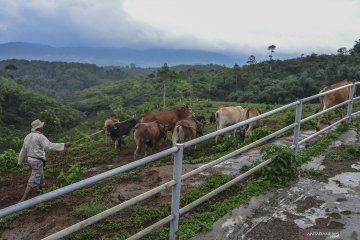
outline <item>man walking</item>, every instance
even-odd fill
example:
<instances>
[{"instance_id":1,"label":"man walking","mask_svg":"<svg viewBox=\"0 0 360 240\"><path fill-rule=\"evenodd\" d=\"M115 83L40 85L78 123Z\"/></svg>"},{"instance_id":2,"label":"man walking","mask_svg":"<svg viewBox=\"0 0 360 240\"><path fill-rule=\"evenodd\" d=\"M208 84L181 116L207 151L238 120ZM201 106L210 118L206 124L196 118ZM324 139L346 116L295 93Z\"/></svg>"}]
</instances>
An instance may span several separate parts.
<instances>
[{"instance_id":1,"label":"man walking","mask_svg":"<svg viewBox=\"0 0 360 240\"><path fill-rule=\"evenodd\" d=\"M25 137L23 146L20 152L18 162L18 166L22 164L26 159L29 165L32 170L31 175L28 181L27 186L23 195L19 202L26 200L29 196L33 189L37 189L45 185L44 180L44 169L46 162L45 154L45 150L63 151L66 148L72 145L69 143L51 143L43 133L43 129L44 123L37 119L31 123L32 128L30 133Z\"/></svg>"}]
</instances>

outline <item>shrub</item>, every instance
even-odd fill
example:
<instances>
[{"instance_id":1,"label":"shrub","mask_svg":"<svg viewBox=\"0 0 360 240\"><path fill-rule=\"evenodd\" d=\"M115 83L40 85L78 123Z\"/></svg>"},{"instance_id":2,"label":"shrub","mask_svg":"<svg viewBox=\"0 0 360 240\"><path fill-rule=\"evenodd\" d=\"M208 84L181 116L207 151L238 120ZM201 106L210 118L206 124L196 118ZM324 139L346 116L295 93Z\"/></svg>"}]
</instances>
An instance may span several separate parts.
<instances>
[{"instance_id":1,"label":"shrub","mask_svg":"<svg viewBox=\"0 0 360 240\"><path fill-rule=\"evenodd\" d=\"M246 138L246 142L253 142L262 138L272 133L272 130L267 126L262 126L264 127L257 128L250 132L249 136Z\"/></svg>"},{"instance_id":2,"label":"shrub","mask_svg":"<svg viewBox=\"0 0 360 240\"><path fill-rule=\"evenodd\" d=\"M84 177L83 171L80 165L81 164L75 163L77 164L72 164L67 172L67 174L66 175L62 169L60 173L58 177L58 178L63 184L68 185L79 181L83 179Z\"/></svg>"},{"instance_id":3,"label":"shrub","mask_svg":"<svg viewBox=\"0 0 360 240\"><path fill-rule=\"evenodd\" d=\"M263 155L263 159L274 159L271 163L262 169L260 173L262 177L276 184L282 185L288 182L288 181L297 179L298 175L297 166L295 159L295 156L293 152L289 147L281 145L268 145L260 149Z\"/></svg>"},{"instance_id":4,"label":"shrub","mask_svg":"<svg viewBox=\"0 0 360 240\"><path fill-rule=\"evenodd\" d=\"M17 165L17 160L18 156L16 152L14 150L10 149L6 150L5 150L3 154L0 155L0 172L6 172L14 169Z\"/></svg>"}]
</instances>

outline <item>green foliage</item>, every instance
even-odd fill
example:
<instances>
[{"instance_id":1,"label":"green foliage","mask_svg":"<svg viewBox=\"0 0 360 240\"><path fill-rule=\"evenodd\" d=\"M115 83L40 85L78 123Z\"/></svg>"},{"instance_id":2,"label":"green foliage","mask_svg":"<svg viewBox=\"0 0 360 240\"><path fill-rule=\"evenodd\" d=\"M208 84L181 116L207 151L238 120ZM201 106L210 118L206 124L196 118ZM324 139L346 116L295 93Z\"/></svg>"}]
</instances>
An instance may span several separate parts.
<instances>
[{"instance_id":1,"label":"green foliage","mask_svg":"<svg viewBox=\"0 0 360 240\"><path fill-rule=\"evenodd\" d=\"M251 131L249 135L246 139L247 144L248 143L253 142L262 138L272 133L273 131L267 126L264 126L257 128Z\"/></svg>"},{"instance_id":2,"label":"green foliage","mask_svg":"<svg viewBox=\"0 0 360 240\"><path fill-rule=\"evenodd\" d=\"M83 171L80 165L81 164L76 163L71 165L70 166L70 167L66 174L65 174L63 170L62 169L58 177L58 178L64 185L68 185L79 181L83 179L84 177Z\"/></svg>"},{"instance_id":3,"label":"green foliage","mask_svg":"<svg viewBox=\"0 0 360 240\"><path fill-rule=\"evenodd\" d=\"M336 150L331 153L331 159L336 161L340 161L347 160L345 161L359 160L360 158L360 145L343 145L339 147Z\"/></svg>"},{"instance_id":4,"label":"green foliage","mask_svg":"<svg viewBox=\"0 0 360 240\"><path fill-rule=\"evenodd\" d=\"M40 113L40 119L47 124L44 126L45 132L48 133L59 133L59 132L61 129L61 125L59 117L54 113L56 112L52 109L46 109Z\"/></svg>"},{"instance_id":5,"label":"green foliage","mask_svg":"<svg viewBox=\"0 0 360 240\"><path fill-rule=\"evenodd\" d=\"M311 157L316 156L324 152L331 143L335 140L344 132L349 129L349 124L340 124L335 131L325 136L314 144L312 144L307 148L303 150L296 154L296 161L298 165L302 164L311 160Z\"/></svg>"},{"instance_id":6,"label":"green foliage","mask_svg":"<svg viewBox=\"0 0 360 240\"><path fill-rule=\"evenodd\" d=\"M11 214L4 217L0 218L0 229L5 229L9 227L9 223L14 220L17 219L30 212L30 210L25 209L27 210L22 210L22 211Z\"/></svg>"},{"instance_id":7,"label":"green foliage","mask_svg":"<svg viewBox=\"0 0 360 240\"><path fill-rule=\"evenodd\" d=\"M111 207L111 204L107 201L103 199L93 198L95 199L92 199L88 202L82 204L74 208L75 214L75 215L81 219L85 219L95 215L108 209Z\"/></svg>"},{"instance_id":8,"label":"green foliage","mask_svg":"<svg viewBox=\"0 0 360 240\"><path fill-rule=\"evenodd\" d=\"M82 230L73 234L68 237L63 238L66 240L84 240L95 239L95 237L97 233L95 229L89 228L91 229L88 229Z\"/></svg>"},{"instance_id":9,"label":"green foliage","mask_svg":"<svg viewBox=\"0 0 360 240\"><path fill-rule=\"evenodd\" d=\"M16 168L17 164L17 160L18 156L16 152L13 150L11 149L7 149L9 150L5 150L1 155L0 153L0 172L7 172L12 170Z\"/></svg>"},{"instance_id":10,"label":"green foliage","mask_svg":"<svg viewBox=\"0 0 360 240\"><path fill-rule=\"evenodd\" d=\"M124 108L122 98L120 96L116 96L113 100L109 107L110 107L110 108L116 116L121 118L121 115L125 114L124 113Z\"/></svg>"},{"instance_id":11,"label":"green foliage","mask_svg":"<svg viewBox=\"0 0 360 240\"><path fill-rule=\"evenodd\" d=\"M302 175L308 176L312 177L310 176L316 177L323 176L324 174L323 170L317 169L310 169L305 171L304 171Z\"/></svg>"},{"instance_id":12,"label":"green foliage","mask_svg":"<svg viewBox=\"0 0 360 240\"><path fill-rule=\"evenodd\" d=\"M285 116L284 117L283 122L284 127L292 124L295 122L295 118L296 114L294 110L286 112Z\"/></svg>"},{"instance_id":13,"label":"green foliage","mask_svg":"<svg viewBox=\"0 0 360 240\"><path fill-rule=\"evenodd\" d=\"M231 177L231 176L216 174L209 176L205 183L196 188L193 188L187 191L181 198L181 206L184 206L192 202L201 197L207 193L219 187L234 178Z\"/></svg>"},{"instance_id":14,"label":"green foliage","mask_svg":"<svg viewBox=\"0 0 360 240\"><path fill-rule=\"evenodd\" d=\"M295 157L293 151L289 147L281 145L268 145L260 149L263 155L263 159L272 159L273 161L261 170L261 176L265 179L270 181L273 183L282 185L292 180L296 180L298 176L297 165L295 161Z\"/></svg>"},{"instance_id":15,"label":"green foliage","mask_svg":"<svg viewBox=\"0 0 360 240\"><path fill-rule=\"evenodd\" d=\"M224 152L230 149L235 148L236 148L242 144L239 137L234 137L232 133L230 134L226 134L222 136L219 137L219 141L218 144L214 144L211 148L210 150L212 153L216 152Z\"/></svg>"}]
</instances>

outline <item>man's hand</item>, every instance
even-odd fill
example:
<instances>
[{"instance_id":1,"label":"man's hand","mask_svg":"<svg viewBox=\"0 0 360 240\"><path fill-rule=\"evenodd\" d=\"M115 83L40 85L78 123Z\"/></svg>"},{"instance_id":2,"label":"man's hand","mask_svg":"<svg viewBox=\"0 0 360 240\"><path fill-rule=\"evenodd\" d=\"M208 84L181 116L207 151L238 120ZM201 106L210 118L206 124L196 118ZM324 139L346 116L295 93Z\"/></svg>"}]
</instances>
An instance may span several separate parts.
<instances>
[{"instance_id":1,"label":"man's hand","mask_svg":"<svg viewBox=\"0 0 360 240\"><path fill-rule=\"evenodd\" d=\"M71 147L72 144L69 142L68 142L64 144L65 148Z\"/></svg>"}]
</instances>

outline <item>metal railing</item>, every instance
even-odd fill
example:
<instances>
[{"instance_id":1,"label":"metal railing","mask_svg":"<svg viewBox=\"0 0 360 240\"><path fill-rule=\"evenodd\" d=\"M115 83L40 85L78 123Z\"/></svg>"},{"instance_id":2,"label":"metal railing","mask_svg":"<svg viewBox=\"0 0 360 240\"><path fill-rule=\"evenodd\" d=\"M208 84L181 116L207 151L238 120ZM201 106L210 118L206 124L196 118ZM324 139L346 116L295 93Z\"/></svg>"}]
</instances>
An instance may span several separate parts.
<instances>
[{"instance_id":1,"label":"metal railing","mask_svg":"<svg viewBox=\"0 0 360 240\"><path fill-rule=\"evenodd\" d=\"M353 113L352 108L353 101L360 99L360 97L353 98L355 88L360 82L356 82L345 86L302 99L257 116L203 136L175 146L158 153L89 178L67 186L0 210L0 218L22 210L43 202L47 201L116 175L170 155L175 153L173 171L173 179L163 184L109 209L62 230L43 239L59 239L75 232L101 220L159 193L169 188L172 188L171 214L132 236L128 239L139 239L155 229L164 225L170 223L170 229L169 238L176 240L180 216L202 203L267 165L273 160L269 159L265 161L195 201L180 209L180 196L181 182L226 160L244 152L292 129L294 129L293 145L291 147L295 152L298 151L300 145L339 124L345 121L351 121L352 117L360 113L360 111ZM254 142L232 152L183 175L182 171L183 149L205 141L225 133L280 112L284 111L295 106L296 108L295 122ZM348 104L348 109L347 116L308 137L301 140L299 138L300 134L301 124L337 108ZM345 88L349 88L349 100L330 108L303 119L302 114L303 104L316 98Z\"/></svg>"}]
</instances>

